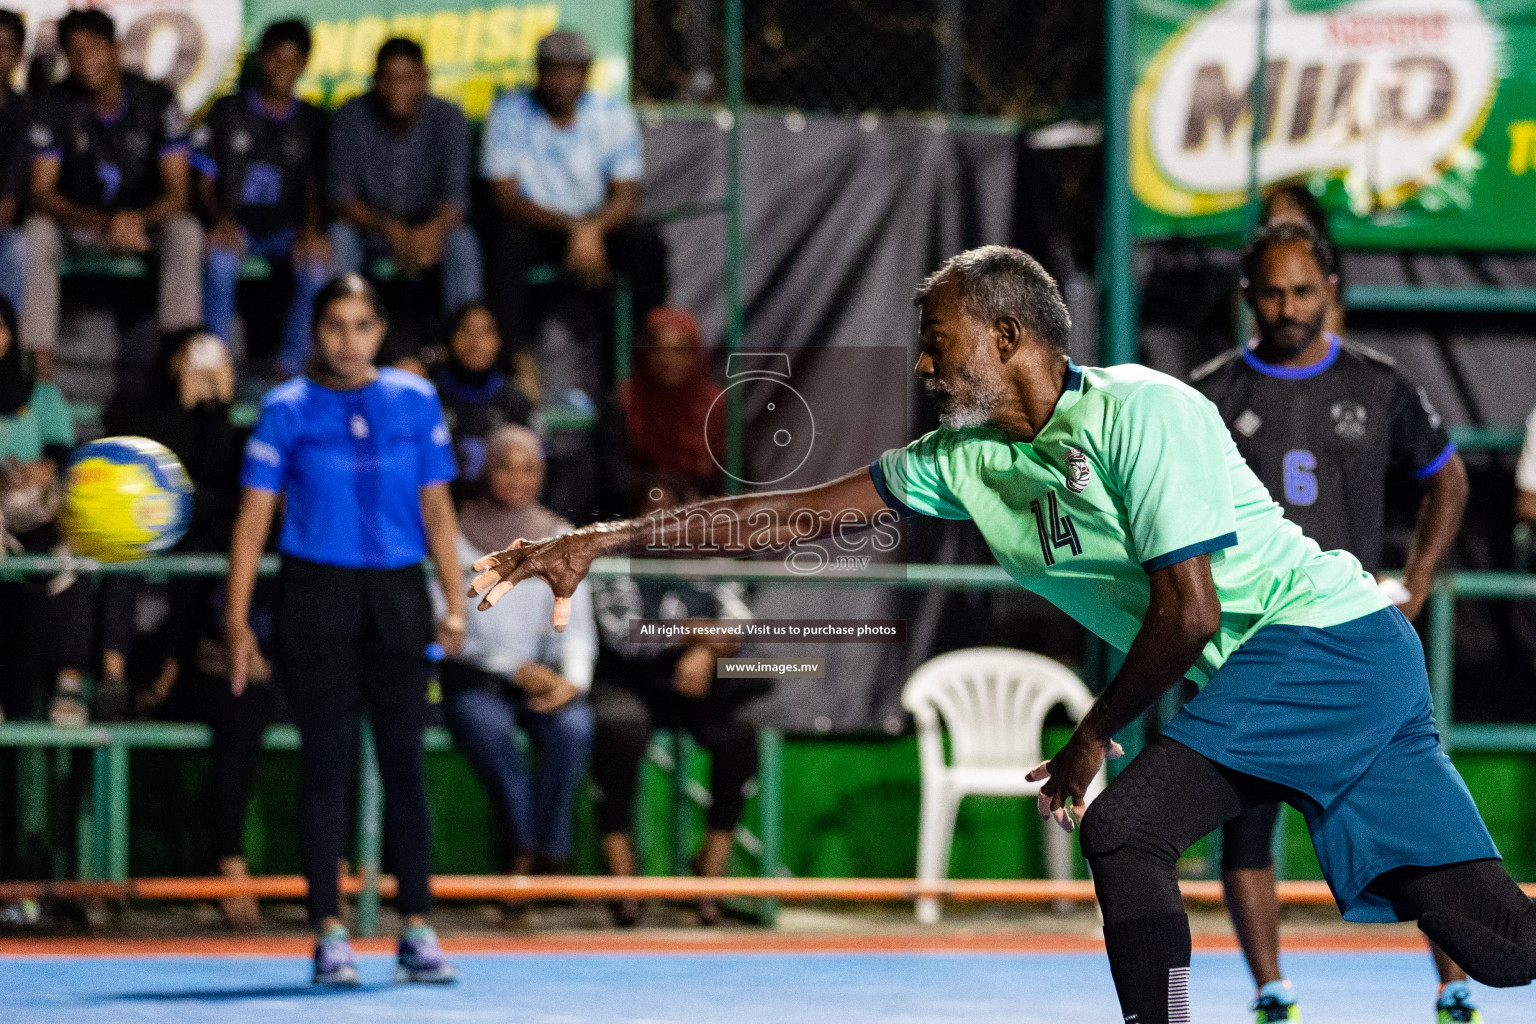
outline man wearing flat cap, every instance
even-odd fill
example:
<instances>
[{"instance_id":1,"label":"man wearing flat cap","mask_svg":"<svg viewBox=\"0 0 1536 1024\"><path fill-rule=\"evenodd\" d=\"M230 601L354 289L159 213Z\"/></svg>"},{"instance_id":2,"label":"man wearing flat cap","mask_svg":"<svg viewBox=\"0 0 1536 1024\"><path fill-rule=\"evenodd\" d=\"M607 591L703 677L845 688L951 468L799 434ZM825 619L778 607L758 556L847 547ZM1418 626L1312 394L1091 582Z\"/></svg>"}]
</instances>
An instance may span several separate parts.
<instances>
[{"instance_id":1,"label":"man wearing flat cap","mask_svg":"<svg viewBox=\"0 0 1536 1024\"><path fill-rule=\"evenodd\" d=\"M562 29L546 36L537 45L537 77L534 87L505 94L494 103L487 122L481 168L500 212L497 312L515 347L528 349L538 321L528 302L527 270L540 264L558 264L593 302L607 304L606 291L617 273L629 277L637 322L667 298L666 255L660 234L654 227L635 224L642 169L641 139L633 108L622 98L599 95L586 88L593 53L581 33Z\"/></svg>"}]
</instances>

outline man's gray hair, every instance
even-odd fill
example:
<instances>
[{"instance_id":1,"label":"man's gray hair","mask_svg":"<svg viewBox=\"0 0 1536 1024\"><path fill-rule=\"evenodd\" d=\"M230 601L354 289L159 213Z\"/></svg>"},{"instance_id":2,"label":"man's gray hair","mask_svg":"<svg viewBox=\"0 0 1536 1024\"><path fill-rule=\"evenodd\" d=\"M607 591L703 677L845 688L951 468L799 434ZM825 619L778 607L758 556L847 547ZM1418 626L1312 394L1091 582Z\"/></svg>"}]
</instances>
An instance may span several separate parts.
<instances>
[{"instance_id":1,"label":"man's gray hair","mask_svg":"<svg viewBox=\"0 0 1536 1024\"><path fill-rule=\"evenodd\" d=\"M1054 280L1033 257L1018 249L1000 245L987 245L959 253L944 262L939 269L922 281L915 292L914 304L920 306L940 284L952 281L957 286L963 307L968 314L989 323L1011 316L1048 348L1063 353L1067 351L1071 327L1070 315Z\"/></svg>"}]
</instances>

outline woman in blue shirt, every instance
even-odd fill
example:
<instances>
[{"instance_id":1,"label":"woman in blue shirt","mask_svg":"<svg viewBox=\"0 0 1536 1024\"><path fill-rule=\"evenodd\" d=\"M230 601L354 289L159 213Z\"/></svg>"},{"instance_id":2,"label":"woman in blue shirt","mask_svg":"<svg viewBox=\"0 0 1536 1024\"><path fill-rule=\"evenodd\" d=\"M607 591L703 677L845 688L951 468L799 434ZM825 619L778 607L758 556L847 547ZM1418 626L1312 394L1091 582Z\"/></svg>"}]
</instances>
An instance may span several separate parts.
<instances>
[{"instance_id":1,"label":"woman in blue shirt","mask_svg":"<svg viewBox=\"0 0 1536 1024\"><path fill-rule=\"evenodd\" d=\"M284 504L276 629L276 665L301 735L300 837L310 922L317 931L314 982L356 986L359 974L340 916L336 865L342 853L348 790L354 773L357 714L366 707L372 722L385 797L385 845L398 879L397 908L403 919L396 980L445 983L456 978L425 918L430 909L430 827L421 767L428 670L424 651L433 639L433 617L422 561L430 552L449 604L436 638L451 654L464 640L464 589L455 546L456 522L447 486L455 474L448 430L432 385L408 373L372 365L386 331L378 299L364 279L349 273L332 280L317 296L312 312L313 353L305 374L269 391L244 455L241 504L232 539L226 625L234 693L242 692L257 643L247 620L257 564L279 502Z\"/></svg>"}]
</instances>

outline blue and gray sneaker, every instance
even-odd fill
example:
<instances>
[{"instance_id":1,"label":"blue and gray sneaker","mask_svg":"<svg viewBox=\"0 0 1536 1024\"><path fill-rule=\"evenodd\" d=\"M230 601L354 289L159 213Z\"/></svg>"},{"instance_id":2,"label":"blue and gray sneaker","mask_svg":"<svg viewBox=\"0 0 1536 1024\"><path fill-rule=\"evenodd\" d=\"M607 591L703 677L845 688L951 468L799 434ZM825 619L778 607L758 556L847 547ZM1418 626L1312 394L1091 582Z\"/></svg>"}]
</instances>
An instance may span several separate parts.
<instances>
[{"instance_id":1,"label":"blue and gray sneaker","mask_svg":"<svg viewBox=\"0 0 1536 1024\"><path fill-rule=\"evenodd\" d=\"M1292 986L1286 981L1268 983L1261 988L1256 999L1251 1008L1255 1015L1256 1024L1298 1024L1301 1020L1300 1009L1296 1002Z\"/></svg>"},{"instance_id":2,"label":"blue and gray sneaker","mask_svg":"<svg viewBox=\"0 0 1536 1024\"><path fill-rule=\"evenodd\" d=\"M314 971L312 980L314 984L343 987L355 987L362 984L354 953L350 945L348 931L339 925L328 929L316 943L314 955Z\"/></svg>"},{"instance_id":3,"label":"blue and gray sneaker","mask_svg":"<svg viewBox=\"0 0 1536 1024\"><path fill-rule=\"evenodd\" d=\"M400 983L447 984L458 981L458 971L442 954L435 931L428 925L417 925L406 930L399 940L395 982Z\"/></svg>"},{"instance_id":4,"label":"blue and gray sneaker","mask_svg":"<svg viewBox=\"0 0 1536 1024\"><path fill-rule=\"evenodd\" d=\"M1449 982L1443 986L1436 1005L1437 1024L1482 1024L1484 1018L1473 1002L1469 983L1465 981Z\"/></svg>"}]
</instances>

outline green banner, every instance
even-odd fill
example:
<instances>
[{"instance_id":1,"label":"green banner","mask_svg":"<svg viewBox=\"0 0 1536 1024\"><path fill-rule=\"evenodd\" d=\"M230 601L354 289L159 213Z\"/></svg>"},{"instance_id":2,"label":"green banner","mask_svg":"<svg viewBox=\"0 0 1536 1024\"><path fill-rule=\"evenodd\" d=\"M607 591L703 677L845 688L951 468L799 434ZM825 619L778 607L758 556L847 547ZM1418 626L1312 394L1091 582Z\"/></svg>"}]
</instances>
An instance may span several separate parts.
<instances>
[{"instance_id":1,"label":"green banner","mask_svg":"<svg viewBox=\"0 0 1536 1024\"><path fill-rule=\"evenodd\" d=\"M1260 187L1293 180L1307 185L1328 210L1336 237L1344 245L1409 248L1536 249L1536 0L1137 0L1135 23L1136 84L1131 103L1131 175L1135 232L1142 237L1231 235L1246 226L1252 151L1254 79L1263 49L1257 178Z\"/></svg>"},{"instance_id":2,"label":"green banner","mask_svg":"<svg viewBox=\"0 0 1536 1024\"><path fill-rule=\"evenodd\" d=\"M425 50L433 93L460 105L472 119L483 119L496 92L532 82L537 40L559 27L584 33L595 54L589 86L598 92L628 97L630 82L631 15L628 0L563 0L559 2L519 2L466 5L445 0L328 0L324 5L305 5L293 0L246 0L244 14L246 40L252 46L266 23L288 17L302 17L309 21L315 39L308 70L299 84L299 93L313 102L332 107L368 89L378 46L389 37L404 36L418 40Z\"/></svg>"}]
</instances>

